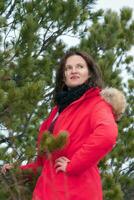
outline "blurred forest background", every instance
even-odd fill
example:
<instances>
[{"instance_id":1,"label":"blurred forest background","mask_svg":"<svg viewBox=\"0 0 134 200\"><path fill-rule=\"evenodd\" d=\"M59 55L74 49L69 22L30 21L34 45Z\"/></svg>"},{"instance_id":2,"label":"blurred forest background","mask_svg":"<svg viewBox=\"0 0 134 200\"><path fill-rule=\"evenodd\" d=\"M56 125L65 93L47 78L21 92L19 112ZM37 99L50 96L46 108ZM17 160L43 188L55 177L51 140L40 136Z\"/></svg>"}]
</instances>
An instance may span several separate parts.
<instances>
[{"instance_id":1,"label":"blurred forest background","mask_svg":"<svg viewBox=\"0 0 134 200\"><path fill-rule=\"evenodd\" d=\"M130 200L134 199L134 153L133 149L134 145L134 125L133 123L134 115L134 58L129 52L134 46L134 21L132 17L132 9L127 7L121 9L119 13L111 10L103 11L102 9L95 11L94 6L97 1L93 0L6 0L1 0L0 3L0 163L1 167L5 163L16 163L19 167L20 163L29 162L36 157L36 140L40 123L47 117L53 105L52 97L55 75L59 60L68 49L79 49L87 52L92 55L101 68L106 86L115 87L123 90L126 95L128 105L126 112L122 118L118 123L119 129L119 135L116 148L100 163L101 173L103 184L104 200ZM5 175L0 174L0 200L31 200L32 188L35 185L22 180L19 176L19 179L15 169ZM68 47L61 36L69 35L73 45L73 38L79 38L80 42L76 47Z\"/></svg>"}]
</instances>

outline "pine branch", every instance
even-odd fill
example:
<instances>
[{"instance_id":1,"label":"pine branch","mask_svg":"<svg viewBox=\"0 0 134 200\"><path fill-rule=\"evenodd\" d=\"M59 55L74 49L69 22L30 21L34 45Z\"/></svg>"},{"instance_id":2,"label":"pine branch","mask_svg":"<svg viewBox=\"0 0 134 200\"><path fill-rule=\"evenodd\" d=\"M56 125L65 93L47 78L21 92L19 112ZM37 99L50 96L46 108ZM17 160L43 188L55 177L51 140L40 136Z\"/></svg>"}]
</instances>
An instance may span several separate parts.
<instances>
[{"instance_id":1,"label":"pine branch","mask_svg":"<svg viewBox=\"0 0 134 200\"><path fill-rule=\"evenodd\" d=\"M10 8L7 14L6 14L6 18L8 19L12 13L14 11L17 1L15 0L14 3L12 4L12 0L9 3L7 7L10 5L12 6ZM11 4L12 4L12 5Z\"/></svg>"}]
</instances>

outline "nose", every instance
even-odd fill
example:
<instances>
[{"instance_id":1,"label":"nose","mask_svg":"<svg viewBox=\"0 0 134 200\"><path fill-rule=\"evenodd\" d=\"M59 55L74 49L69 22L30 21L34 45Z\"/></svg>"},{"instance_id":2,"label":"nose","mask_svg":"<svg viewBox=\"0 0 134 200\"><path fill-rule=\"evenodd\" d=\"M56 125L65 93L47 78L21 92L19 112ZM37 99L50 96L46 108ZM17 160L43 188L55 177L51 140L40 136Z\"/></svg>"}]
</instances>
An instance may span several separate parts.
<instances>
[{"instance_id":1,"label":"nose","mask_svg":"<svg viewBox=\"0 0 134 200\"><path fill-rule=\"evenodd\" d=\"M73 65L71 72L72 73L77 73L77 68L74 66Z\"/></svg>"}]
</instances>

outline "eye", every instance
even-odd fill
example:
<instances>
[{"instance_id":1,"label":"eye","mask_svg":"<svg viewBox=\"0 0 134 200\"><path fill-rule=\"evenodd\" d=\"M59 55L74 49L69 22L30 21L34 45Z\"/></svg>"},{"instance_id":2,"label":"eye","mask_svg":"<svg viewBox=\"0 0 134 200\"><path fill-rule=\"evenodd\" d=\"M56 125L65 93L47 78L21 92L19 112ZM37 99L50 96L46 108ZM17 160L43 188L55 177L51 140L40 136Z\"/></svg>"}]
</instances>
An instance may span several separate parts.
<instances>
[{"instance_id":1,"label":"eye","mask_svg":"<svg viewBox=\"0 0 134 200\"><path fill-rule=\"evenodd\" d=\"M84 68L84 66L80 64L79 64L76 66L80 69Z\"/></svg>"},{"instance_id":2,"label":"eye","mask_svg":"<svg viewBox=\"0 0 134 200\"><path fill-rule=\"evenodd\" d=\"M65 65L65 71L68 71L72 69L72 66L71 65L67 65L66 67Z\"/></svg>"}]
</instances>

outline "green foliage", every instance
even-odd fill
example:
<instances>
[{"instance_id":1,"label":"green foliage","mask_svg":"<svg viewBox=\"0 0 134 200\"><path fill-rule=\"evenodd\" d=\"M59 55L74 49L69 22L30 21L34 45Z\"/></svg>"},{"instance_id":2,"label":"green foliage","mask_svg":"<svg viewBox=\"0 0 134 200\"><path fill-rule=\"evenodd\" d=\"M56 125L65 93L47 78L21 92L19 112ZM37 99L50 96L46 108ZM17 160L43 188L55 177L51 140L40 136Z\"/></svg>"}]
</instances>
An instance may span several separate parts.
<instances>
[{"instance_id":1,"label":"green foliage","mask_svg":"<svg viewBox=\"0 0 134 200\"><path fill-rule=\"evenodd\" d=\"M56 137L51 134L53 133L48 132L44 132L40 145L39 154L49 153L47 154L54 152L54 151L62 149L67 144L67 140L68 136L66 132L60 132Z\"/></svg>"},{"instance_id":2,"label":"green foliage","mask_svg":"<svg viewBox=\"0 0 134 200\"><path fill-rule=\"evenodd\" d=\"M103 177L103 181L104 195L105 196L107 200L115 199L116 200L123 200L123 194L121 189L120 184L117 184L112 176L113 175L107 174L106 173Z\"/></svg>"},{"instance_id":3,"label":"green foliage","mask_svg":"<svg viewBox=\"0 0 134 200\"><path fill-rule=\"evenodd\" d=\"M29 170L26 172L23 171L23 172L18 169L14 169L10 170L6 175L7 176L1 175L0 178L1 183L0 188L0 195L1 199L25 199L30 200L31 198L31 189L32 191L34 187L37 180L38 174L35 178L35 174L33 174L33 172ZM3 189L4 186L4 191Z\"/></svg>"}]
</instances>

